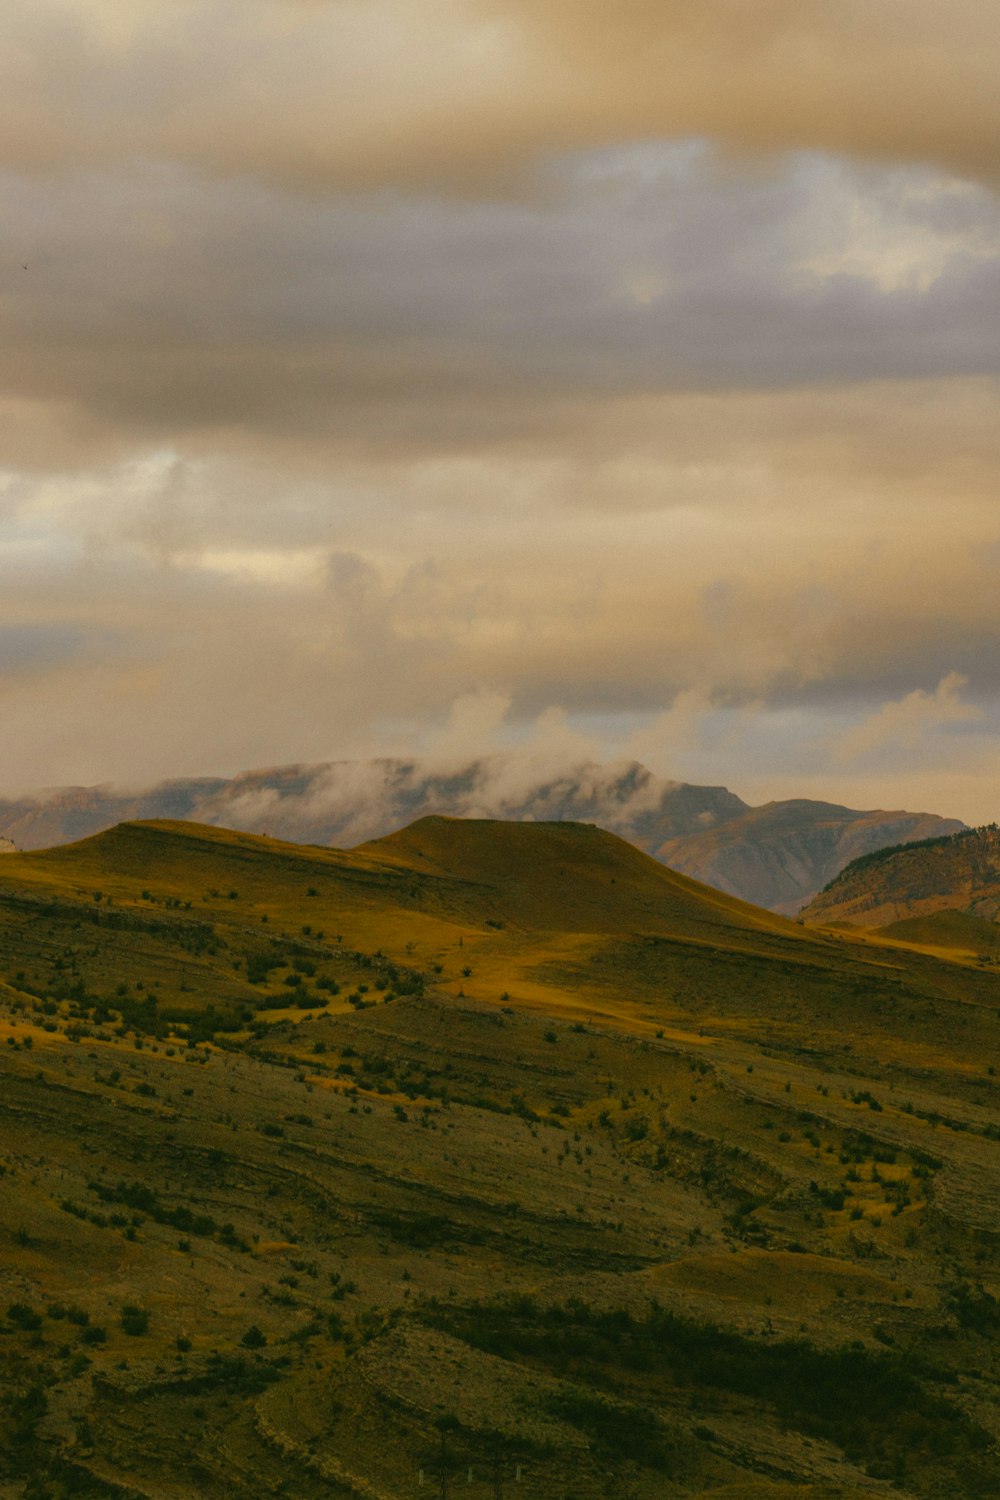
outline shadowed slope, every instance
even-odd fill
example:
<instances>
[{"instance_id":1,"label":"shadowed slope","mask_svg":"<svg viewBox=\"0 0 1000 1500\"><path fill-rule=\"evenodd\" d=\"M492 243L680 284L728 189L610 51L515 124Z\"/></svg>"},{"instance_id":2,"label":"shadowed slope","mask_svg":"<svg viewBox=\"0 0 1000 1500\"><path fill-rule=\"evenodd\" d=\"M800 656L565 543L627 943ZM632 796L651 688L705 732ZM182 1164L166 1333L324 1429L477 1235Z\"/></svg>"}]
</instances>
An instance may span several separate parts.
<instances>
[{"instance_id":1,"label":"shadowed slope","mask_svg":"<svg viewBox=\"0 0 1000 1500\"><path fill-rule=\"evenodd\" d=\"M388 837L362 846L354 853L383 862L475 884L494 901L498 914L529 928L604 933L639 930L697 937L777 932L794 937L800 936L795 924L668 869L621 838L591 825L567 822L519 823L427 817Z\"/></svg>"},{"instance_id":2,"label":"shadowed slope","mask_svg":"<svg viewBox=\"0 0 1000 1500\"><path fill-rule=\"evenodd\" d=\"M924 917L904 918L876 931L875 935L934 949L951 950L973 954L1000 955L1000 924L970 913L952 910L943 910Z\"/></svg>"}]
</instances>

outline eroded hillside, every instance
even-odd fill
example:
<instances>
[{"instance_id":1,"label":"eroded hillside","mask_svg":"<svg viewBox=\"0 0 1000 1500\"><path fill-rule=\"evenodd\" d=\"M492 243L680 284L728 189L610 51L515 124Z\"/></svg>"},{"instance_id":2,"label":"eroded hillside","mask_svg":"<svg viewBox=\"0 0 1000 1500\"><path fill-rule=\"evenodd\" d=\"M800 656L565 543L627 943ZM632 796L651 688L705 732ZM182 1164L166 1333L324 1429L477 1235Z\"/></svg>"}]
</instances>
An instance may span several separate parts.
<instances>
[{"instance_id":1,"label":"eroded hillside","mask_svg":"<svg viewBox=\"0 0 1000 1500\"><path fill-rule=\"evenodd\" d=\"M62 850L6 857L0 867L0 1239L3 1243L1 1473L11 1495L400 1497L441 1490L441 1470L467 1495L744 1497L985 1496L997 1494L998 1152L996 1057L1000 980L985 967L807 929L686 880L600 830L572 824L512 826L430 819L354 852L308 849L181 824L130 825Z\"/></svg>"}]
</instances>

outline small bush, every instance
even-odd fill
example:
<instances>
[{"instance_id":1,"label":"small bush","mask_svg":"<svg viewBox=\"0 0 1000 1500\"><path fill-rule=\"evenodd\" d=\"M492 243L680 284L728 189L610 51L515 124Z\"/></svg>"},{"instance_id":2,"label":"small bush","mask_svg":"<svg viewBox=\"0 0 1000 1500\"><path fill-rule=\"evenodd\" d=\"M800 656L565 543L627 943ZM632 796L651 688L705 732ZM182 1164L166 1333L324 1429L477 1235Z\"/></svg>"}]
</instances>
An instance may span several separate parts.
<instances>
[{"instance_id":1,"label":"small bush","mask_svg":"<svg viewBox=\"0 0 1000 1500\"><path fill-rule=\"evenodd\" d=\"M8 1307L7 1318L12 1324L23 1331L33 1331L39 1329L42 1324L42 1316L28 1305L17 1301Z\"/></svg>"},{"instance_id":2,"label":"small bush","mask_svg":"<svg viewBox=\"0 0 1000 1500\"><path fill-rule=\"evenodd\" d=\"M149 1325L149 1315L148 1311L135 1304L127 1304L122 1307L120 1314L120 1322L123 1332L130 1336L141 1336L147 1333Z\"/></svg>"}]
</instances>

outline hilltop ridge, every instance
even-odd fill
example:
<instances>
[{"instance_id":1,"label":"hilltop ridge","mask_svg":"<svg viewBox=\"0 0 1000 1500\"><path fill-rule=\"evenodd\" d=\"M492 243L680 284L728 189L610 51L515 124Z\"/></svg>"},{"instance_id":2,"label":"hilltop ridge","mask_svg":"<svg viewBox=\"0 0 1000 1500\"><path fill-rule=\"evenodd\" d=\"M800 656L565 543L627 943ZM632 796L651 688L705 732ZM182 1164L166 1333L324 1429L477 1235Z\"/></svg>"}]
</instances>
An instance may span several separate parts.
<instances>
[{"instance_id":1,"label":"hilltop ridge","mask_svg":"<svg viewBox=\"0 0 1000 1500\"><path fill-rule=\"evenodd\" d=\"M134 893L134 884L155 868L160 892L186 892L206 881L214 882L202 902L214 907L224 887L237 885L241 912L310 889L321 904L335 900L358 913L398 907L397 920L451 920L479 925L485 918L531 932L634 932L709 933L743 942L747 934L779 933L799 942L803 930L788 920L673 871L618 836L594 825L563 821L519 823L429 815L389 835L348 849L327 849L176 820L145 820L122 824L63 847L19 855L3 868L7 877L36 884L71 880L82 893L86 881L102 880L108 895Z\"/></svg>"},{"instance_id":2,"label":"hilltop ridge","mask_svg":"<svg viewBox=\"0 0 1000 1500\"><path fill-rule=\"evenodd\" d=\"M326 846L348 846L383 836L420 816L435 815L536 822L571 821L599 824L683 873L750 902L793 915L851 858L878 847L960 829L962 823L924 813L861 811L800 798L753 808L725 787L697 785L662 779L634 760L615 763L574 762L557 769L511 754L481 757L445 770L419 760L380 760L297 765L247 772L233 778L174 781L131 794L104 787L63 789L0 803L0 832L25 849L62 845L127 820L180 819Z\"/></svg>"},{"instance_id":3,"label":"hilltop ridge","mask_svg":"<svg viewBox=\"0 0 1000 1500\"><path fill-rule=\"evenodd\" d=\"M802 913L804 920L814 923L849 923L858 926L880 928L909 919L925 918L939 912L954 911L995 922L1000 914L1000 828L993 824L875 852L853 862L837 875Z\"/></svg>"},{"instance_id":4,"label":"hilltop ridge","mask_svg":"<svg viewBox=\"0 0 1000 1500\"><path fill-rule=\"evenodd\" d=\"M433 868L454 877L477 882L495 893L498 903L512 918L548 929L594 931L664 929L691 931L693 926L761 931L795 931L792 923L667 868L617 835L592 825L573 822L523 823L428 816L385 838L361 846L357 852L404 862L411 868Z\"/></svg>"}]
</instances>

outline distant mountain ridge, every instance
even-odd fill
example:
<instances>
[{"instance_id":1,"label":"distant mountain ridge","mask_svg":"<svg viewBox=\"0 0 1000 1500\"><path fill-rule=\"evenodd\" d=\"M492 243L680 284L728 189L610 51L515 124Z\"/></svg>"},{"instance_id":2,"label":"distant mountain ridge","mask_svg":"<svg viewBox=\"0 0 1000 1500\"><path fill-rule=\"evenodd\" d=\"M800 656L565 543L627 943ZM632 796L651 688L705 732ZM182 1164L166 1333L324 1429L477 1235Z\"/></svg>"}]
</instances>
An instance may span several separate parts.
<instances>
[{"instance_id":1,"label":"distant mountain ridge","mask_svg":"<svg viewBox=\"0 0 1000 1500\"><path fill-rule=\"evenodd\" d=\"M958 912L994 923L1000 918L1000 828L994 824L872 852L846 866L802 913L807 921L821 923L836 922L880 929L943 912Z\"/></svg>"},{"instance_id":2,"label":"distant mountain ridge","mask_svg":"<svg viewBox=\"0 0 1000 1500\"><path fill-rule=\"evenodd\" d=\"M880 849L961 831L965 825L935 815L897 811L861 811L823 802L794 799L746 809L743 813L716 826L664 842L655 852L664 862L682 872L761 905L792 916L850 862Z\"/></svg>"},{"instance_id":3,"label":"distant mountain ridge","mask_svg":"<svg viewBox=\"0 0 1000 1500\"><path fill-rule=\"evenodd\" d=\"M388 759L300 764L246 772L232 778L196 778L166 782L135 793L107 787L65 788L0 803L0 835L26 851L75 841L125 821L156 819L188 820L302 843L346 847L380 837L422 816L597 823L678 871L760 906L792 915L853 858L881 847L959 831L964 824L925 813L863 811L798 798L754 808L724 787L702 786L659 778L638 762L578 763L554 772L524 756L500 754L476 759L457 767L438 769L418 760Z\"/></svg>"}]
</instances>

